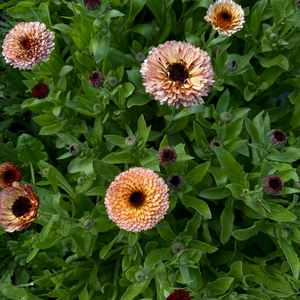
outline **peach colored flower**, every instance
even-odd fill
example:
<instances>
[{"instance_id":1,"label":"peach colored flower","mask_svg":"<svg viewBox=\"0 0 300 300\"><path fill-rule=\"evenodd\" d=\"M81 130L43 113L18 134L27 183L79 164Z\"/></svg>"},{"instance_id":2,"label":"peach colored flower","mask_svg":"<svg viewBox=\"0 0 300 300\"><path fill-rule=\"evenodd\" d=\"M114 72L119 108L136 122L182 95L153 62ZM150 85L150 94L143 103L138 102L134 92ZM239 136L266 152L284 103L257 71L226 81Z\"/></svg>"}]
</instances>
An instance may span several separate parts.
<instances>
[{"instance_id":1,"label":"peach colored flower","mask_svg":"<svg viewBox=\"0 0 300 300\"><path fill-rule=\"evenodd\" d=\"M194 104L203 104L204 102L201 96L207 96L207 93L210 92L214 75L211 59L206 51L197 48L189 43L173 41L168 41L151 50L141 67L140 73L142 75L146 92L152 94L156 100L160 100L160 105L167 101L170 106L172 105L178 107L182 104L183 106L192 108Z\"/></svg>"},{"instance_id":2,"label":"peach colored flower","mask_svg":"<svg viewBox=\"0 0 300 300\"><path fill-rule=\"evenodd\" d=\"M36 22L23 22L18 24L13 28L10 31L6 36L2 46L3 50L3 54L7 63L11 63L14 68L25 69L31 69L41 61L48 61L51 52L54 48L54 44L52 41L54 37L48 28L46 31L46 25L42 23Z\"/></svg>"},{"instance_id":3,"label":"peach colored flower","mask_svg":"<svg viewBox=\"0 0 300 300\"><path fill-rule=\"evenodd\" d=\"M11 162L0 163L0 188L6 188L12 186L13 182L18 181L20 181L22 177L22 173L20 167Z\"/></svg>"},{"instance_id":4,"label":"peach colored flower","mask_svg":"<svg viewBox=\"0 0 300 300\"><path fill-rule=\"evenodd\" d=\"M230 36L241 29L242 29L243 25L245 22L244 16L244 12L241 6L231 0L219 0L210 5L208 9L207 14L204 18L207 22L211 22L211 24L214 30L218 30L218 34L226 36Z\"/></svg>"},{"instance_id":5,"label":"peach colored flower","mask_svg":"<svg viewBox=\"0 0 300 300\"><path fill-rule=\"evenodd\" d=\"M33 188L27 184L23 187L21 186L19 182L14 182L12 186L5 189L1 191L0 196L0 222L2 227L8 232L19 231L28 228L33 220L37 217L37 212L39 204L39 199L37 195L33 192Z\"/></svg>"},{"instance_id":6,"label":"peach colored flower","mask_svg":"<svg viewBox=\"0 0 300 300\"><path fill-rule=\"evenodd\" d=\"M105 203L109 218L116 223L118 227L127 231L138 232L152 228L162 219L163 219L169 206L168 195L168 188L163 179L151 170L140 167L132 168L118 175L110 185L106 192Z\"/></svg>"}]
</instances>

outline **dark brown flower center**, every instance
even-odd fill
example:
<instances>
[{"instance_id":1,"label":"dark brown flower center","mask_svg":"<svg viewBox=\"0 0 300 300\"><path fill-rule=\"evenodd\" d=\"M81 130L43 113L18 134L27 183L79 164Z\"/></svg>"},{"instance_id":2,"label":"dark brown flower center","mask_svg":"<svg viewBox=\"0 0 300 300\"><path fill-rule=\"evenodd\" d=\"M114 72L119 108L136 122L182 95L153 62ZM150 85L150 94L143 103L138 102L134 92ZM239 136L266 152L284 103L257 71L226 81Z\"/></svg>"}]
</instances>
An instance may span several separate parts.
<instances>
[{"instance_id":1,"label":"dark brown flower center","mask_svg":"<svg viewBox=\"0 0 300 300\"><path fill-rule=\"evenodd\" d=\"M232 18L232 14L231 14L227 11L221 11L217 16L217 22L219 26L224 28L225 27L229 26L231 24Z\"/></svg>"},{"instance_id":2,"label":"dark brown flower center","mask_svg":"<svg viewBox=\"0 0 300 300\"><path fill-rule=\"evenodd\" d=\"M180 182L180 181L178 177L179 176L175 176L171 179L171 183L175 186L176 186L181 183Z\"/></svg>"},{"instance_id":3,"label":"dark brown flower center","mask_svg":"<svg viewBox=\"0 0 300 300\"><path fill-rule=\"evenodd\" d=\"M20 42L23 48L23 49L28 50L31 48L31 44L29 40L27 39L25 39Z\"/></svg>"},{"instance_id":4,"label":"dark brown flower center","mask_svg":"<svg viewBox=\"0 0 300 300\"><path fill-rule=\"evenodd\" d=\"M275 138L279 141L283 141L284 140L284 136L281 132L277 131L274 133Z\"/></svg>"},{"instance_id":5,"label":"dark brown flower center","mask_svg":"<svg viewBox=\"0 0 300 300\"><path fill-rule=\"evenodd\" d=\"M165 152L163 153L164 159L169 159L171 156L172 155L170 151Z\"/></svg>"},{"instance_id":6,"label":"dark brown flower center","mask_svg":"<svg viewBox=\"0 0 300 300\"><path fill-rule=\"evenodd\" d=\"M139 192L135 192L131 194L130 199L131 204L136 207L141 206L143 204L144 200L145 197L144 197L143 193Z\"/></svg>"},{"instance_id":7,"label":"dark brown flower center","mask_svg":"<svg viewBox=\"0 0 300 300\"><path fill-rule=\"evenodd\" d=\"M6 171L4 175L4 179L7 181L11 180L13 178L14 172L12 171Z\"/></svg>"},{"instance_id":8,"label":"dark brown flower center","mask_svg":"<svg viewBox=\"0 0 300 300\"><path fill-rule=\"evenodd\" d=\"M276 189L280 187L280 184L277 179L271 179L269 183L270 187L274 189Z\"/></svg>"},{"instance_id":9,"label":"dark brown flower center","mask_svg":"<svg viewBox=\"0 0 300 300\"><path fill-rule=\"evenodd\" d=\"M220 147L220 143L218 142L214 142L214 146L216 147Z\"/></svg>"},{"instance_id":10,"label":"dark brown flower center","mask_svg":"<svg viewBox=\"0 0 300 300\"><path fill-rule=\"evenodd\" d=\"M12 213L17 217L20 217L30 212L32 206L29 199L25 197L19 197L15 202L13 205L12 209Z\"/></svg>"},{"instance_id":11,"label":"dark brown flower center","mask_svg":"<svg viewBox=\"0 0 300 300\"><path fill-rule=\"evenodd\" d=\"M179 81L182 83L189 77L189 73L188 71L183 63L174 63L168 67L167 71L169 74L169 76L170 80L175 81Z\"/></svg>"},{"instance_id":12,"label":"dark brown flower center","mask_svg":"<svg viewBox=\"0 0 300 300\"><path fill-rule=\"evenodd\" d=\"M92 77L95 81L96 80L98 79L98 74L94 73Z\"/></svg>"}]
</instances>

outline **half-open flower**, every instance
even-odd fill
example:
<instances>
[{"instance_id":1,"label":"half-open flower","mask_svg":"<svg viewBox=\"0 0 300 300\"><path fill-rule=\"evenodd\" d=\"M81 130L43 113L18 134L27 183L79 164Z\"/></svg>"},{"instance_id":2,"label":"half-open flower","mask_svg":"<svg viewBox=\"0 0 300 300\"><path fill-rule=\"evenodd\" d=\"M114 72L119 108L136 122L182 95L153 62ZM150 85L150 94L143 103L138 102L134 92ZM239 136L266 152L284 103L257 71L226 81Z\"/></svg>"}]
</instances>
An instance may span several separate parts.
<instances>
[{"instance_id":1,"label":"half-open flower","mask_svg":"<svg viewBox=\"0 0 300 300\"><path fill-rule=\"evenodd\" d=\"M173 173L169 175L167 179L167 183L170 189L175 190L176 190L180 189L183 185L183 180L182 176L177 173Z\"/></svg>"},{"instance_id":2,"label":"half-open flower","mask_svg":"<svg viewBox=\"0 0 300 300\"><path fill-rule=\"evenodd\" d=\"M86 9L94 11L92 10L96 10L100 8L101 6L101 1L99 0L84 0L83 2Z\"/></svg>"},{"instance_id":3,"label":"half-open flower","mask_svg":"<svg viewBox=\"0 0 300 300\"><path fill-rule=\"evenodd\" d=\"M283 188L284 183L283 182L279 176L272 174L265 176L262 180L262 185L263 191L269 195L274 196L275 196L279 195Z\"/></svg>"},{"instance_id":4,"label":"half-open flower","mask_svg":"<svg viewBox=\"0 0 300 300\"><path fill-rule=\"evenodd\" d=\"M32 96L36 98L37 99L43 99L47 97L49 93L50 90L47 84L43 83L36 83L31 90Z\"/></svg>"},{"instance_id":5,"label":"half-open flower","mask_svg":"<svg viewBox=\"0 0 300 300\"><path fill-rule=\"evenodd\" d=\"M175 162L176 162L177 156L177 154L174 148L169 146L167 146L159 149L158 153L157 158L160 164L165 167L171 165Z\"/></svg>"},{"instance_id":6,"label":"half-open flower","mask_svg":"<svg viewBox=\"0 0 300 300\"><path fill-rule=\"evenodd\" d=\"M23 187L21 186L19 182L14 182L12 186L5 189L1 191L0 196L0 222L2 227L8 232L19 231L28 228L33 220L37 217L37 213L39 205L39 199L37 195L33 192L33 188L27 184Z\"/></svg>"},{"instance_id":7,"label":"half-open flower","mask_svg":"<svg viewBox=\"0 0 300 300\"><path fill-rule=\"evenodd\" d=\"M48 61L51 52L54 48L54 44L52 41L54 37L49 29L46 29L46 25L42 23L36 22L23 22L18 24L13 28L10 31L6 36L2 46L3 48L3 54L7 63L11 63L14 68L25 69L31 69L41 61Z\"/></svg>"},{"instance_id":8,"label":"half-open flower","mask_svg":"<svg viewBox=\"0 0 300 300\"><path fill-rule=\"evenodd\" d=\"M206 51L197 48L189 43L173 41L168 41L151 50L141 67L140 73L142 75L146 92L152 94L156 100L160 100L160 105L167 101L169 105L179 107L181 103L183 106L192 108L194 104L198 105L204 103L202 96L206 96L212 87L214 74L211 59Z\"/></svg>"},{"instance_id":9,"label":"half-open flower","mask_svg":"<svg viewBox=\"0 0 300 300\"><path fill-rule=\"evenodd\" d=\"M244 12L241 6L231 0L219 0L210 5L208 9L207 14L204 18L207 22L211 22L211 24L214 30L218 30L218 34L226 36L230 36L241 29L242 29L243 25L245 22L244 16Z\"/></svg>"},{"instance_id":10,"label":"half-open flower","mask_svg":"<svg viewBox=\"0 0 300 300\"><path fill-rule=\"evenodd\" d=\"M286 135L283 131L279 130L271 130L268 134L268 139L273 146L278 147L282 147L286 144L287 140L287 136Z\"/></svg>"},{"instance_id":11,"label":"half-open flower","mask_svg":"<svg viewBox=\"0 0 300 300\"><path fill-rule=\"evenodd\" d=\"M152 228L163 218L169 206L168 195L168 188L163 179L151 170L139 167L133 168L118 175L110 185L106 192L105 203L109 218L116 223L118 227L127 231L138 232L142 230L146 230Z\"/></svg>"},{"instance_id":12,"label":"half-open flower","mask_svg":"<svg viewBox=\"0 0 300 300\"><path fill-rule=\"evenodd\" d=\"M22 173L20 167L11 162L0 163L0 188L6 188L12 186L13 182L17 181L18 182L20 181L22 177Z\"/></svg>"},{"instance_id":13,"label":"half-open flower","mask_svg":"<svg viewBox=\"0 0 300 300\"><path fill-rule=\"evenodd\" d=\"M97 88L102 86L105 80L105 79L104 75L100 72L99 71L95 71L91 73L88 78L90 86L93 87Z\"/></svg>"}]
</instances>

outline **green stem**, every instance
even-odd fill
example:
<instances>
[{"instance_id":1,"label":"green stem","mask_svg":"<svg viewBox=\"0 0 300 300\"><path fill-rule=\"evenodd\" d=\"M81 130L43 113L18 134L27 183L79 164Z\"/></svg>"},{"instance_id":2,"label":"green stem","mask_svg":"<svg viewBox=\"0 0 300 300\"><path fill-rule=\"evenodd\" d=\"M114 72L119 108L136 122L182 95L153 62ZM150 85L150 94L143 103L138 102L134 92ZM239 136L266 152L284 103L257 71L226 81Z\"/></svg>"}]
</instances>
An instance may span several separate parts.
<instances>
[{"instance_id":1,"label":"green stem","mask_svg":"<svg viewBox=\"0 0 300 300\"><path fill-rule=\"evenodd\" d=\"M213 89L213 91L210 95L207 101L205 101L205 105L207 106L211 101L215 95L216 93L216 89Z\"/></svg>"},{"instance_id":2,"label":"green stem","mask_svg":"<svg viewBox=\"0 0 300 300\"><path fill-rule=\"evenodd\" d=\"M210 34L209 38L202 48L204 50L206 50L206 48L212 39L214 39L216 32L216 30L212 29L211 33Z\"/></svg>"}]
</instances>

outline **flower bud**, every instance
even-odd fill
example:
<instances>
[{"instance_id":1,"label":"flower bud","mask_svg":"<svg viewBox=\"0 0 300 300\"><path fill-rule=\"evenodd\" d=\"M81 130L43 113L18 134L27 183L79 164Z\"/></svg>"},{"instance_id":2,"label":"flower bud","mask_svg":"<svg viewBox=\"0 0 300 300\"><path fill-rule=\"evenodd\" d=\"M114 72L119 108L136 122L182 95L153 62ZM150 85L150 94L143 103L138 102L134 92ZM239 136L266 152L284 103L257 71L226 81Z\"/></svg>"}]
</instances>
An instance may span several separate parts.
<instances>
[{"instance_id":1,"label":"flower bud","mask_svg":"<svg viewBox=\"0 0 300 300\"><path fill-rule=\"evenodd\" d=\"M283 131L279 130L271 130L268 134L268 139L273 146L278 147L282 147L286 144L287 140L286 134Z\"/></svg>"},{"instance_id":2,"label":"flower bud","mask_svg":"<svg viewBox=\"0 0 300 300\"><path fill-rule=\"evenodd\" d=\"M141 52L137 53L135 56L135 60L139 63L140 63L144 62L145 58L146 58L144 54Z\"/></svg>"},{"instance_id":3,"label":"flower bud","mask_svg":"<svg viewBox=\"0 0 300 300\"><path fill-rule=\"evenodd\" d=\"M66 119L66 113L63 111L61 111L57 117L56 117L58 121L62 121Z\"/></svg>"},{"instance_id":4,"label":"flower bud","mask_svg":"<svg viewBox=\"0 0 300 300\"><path fill-rule=\"evenodd\" d=\"M47 176L49 171L48 167L47 169L46 167L42 172L43 176Z\"/></svg>"},{"instance_id":5,"label":"flower bud","mask_svg":"<svg viewBox=\"0 0 300 300\"><path fill-rule=\"evenodd\" d=\"M76 143L74 143L69 146L69 151L73 156L77 156L78 155L82 152L82 148Z\"/></svg>"},{"instance_id":6,"label":"flower bud","mask_svg":"<svg viewBox=\"0 0 300 300\"><path fill-rule=\"evenodd\" d=\"M135 254L136 252L136 248L132 246L128 246L127 249L127 254L131 256Z\"/></svg>"},{"instance_id":7,"label":"flower bud","mask_svg":"<svg viewBox=\"0 0 300 300\"><path fill-rule=\"evenodd\" d=\"M275 43L278 39L278 35L275 33L271 33L268 38L269 38L269 41L273 43Z\"/></svg>"},{"instance_id":8,"label":"flower bud","mask_svg":"<svg viewBox=\"0 0 300 300\"><path fill-rule=\"evenodd\" d=\"M105 80L105 79L104 75L100 72L98 71L94 71L94 72L90 74L88 78L90 86L96 88L98 88L102 86Z\"/></svg>"},{"instance_id":9,"label":"flower bud","mask_svg":"<svg viewBox=\"0 0 300 300\"><path fill-rule=\"evenodd\" d=\"M77 181L77 183L79 186L83 186L85 183L85 177L79 177Z\"/></svg>"},{"instance_id":10,"label":"flower bud","mask_svg":"<svg viewBox=\"0 0 300 300\"><path fill-rule=\"evenodd\" d=\"M242 193L243 193L244 196L248 196L249 194L249 190L247 189L243 189Z\"/></svg>"},{"instance_id":11,"label":"flower bud","mask_svg":"<svg viewBox=\"0 0 300 300\"><path fill-rule=\"evenodd\" d=\"M145 277L145 275L143 271L142 270L138 270L137 272L136 270L135 276L134 274L135 279L137 282L141 282L144 281Z\"/></svg>"},{"instance_id":12,"label":"flower bud","mask_svg":"<svg viewBox=\"0 0 300 300\"><path fill-rule=\"evenodd\" d=\"M108 34L108 30L106 28L102 28L100 31L100 32L102 36L106 36Z\"/></svg>"},{"instance_id":13,"label":"flower bud","mask_svg":"<svg viewBox=\"0 0 300 300\"><path fill-rule=\"evenodd\" d=\"M116 87L118 84L118 79L115 77L113 76L109 78L108 83L111 87Z\"/></svg>"},{"instance_id":14,"label":"flower bud","mask_svg":"<svg viewBox=\"0 0 300 300\"><path fill-rule=\"evenodd\" d=\"M211 140L210 147L211 151L214 152L215 152L215 147L219 147L223 148L223 145L220 141L214 140L212 142Z\"/></svg>"},{"instance_id":15,"label":"flower bud","mask_svg":"<svg viewBox=\"0 0 300 300\"><path fill-rule=\"evenodd\" d=\"M225 66L227 70L232 71L236 71L238 69L238 65L236 61L236 60L233 59L229 59L225 62Z\"/></svg>"},{"instance_id":16,"label":"flower bud","mask_svg":"<svg viewBox=\"0 0 300 300\"><path fill-rule=\"evenodd\" d=\"M232 115L228 112L223 112L222 114L221 112L220 118L222 122L227 123L231 122L232 120Z\"/></svg>"},{"instance_id":17,"label":"flower bud","mask_svg":"<svg viewBox=\"0 0 300 300\"><path fill-rule=\"evenodd\" d=\"M43 83L37 83L36 86L35 84L31 90L32 96L37 99L43 99L47 97L49 93L50 90L47 84Z\"/></svg>"},{"instance_id":18,"label":"flower bud","mask_svg":"<svg viewBox=\"0 0 300 300\"><path fill-rule=\"evenodd\" d=\"M88 219L84 221L83 224L83 229L87 231L91 230L94 226L94 221L92 219Z\"/></svg>"},{"instance_id":19,"label":"flower bud","mask_svg":"<svg viewBox=\"0 0 300 300\"><path fill-rule=\"evenodd\" d=\"M282 238L285 239L290 238L290 235L288 231L284 231L281 235Z\"/></svg>"},{"instance_id":20,"label":"flower bud","mask_svg":"<svg viewBox=\"0 0 300 300\"><path fill-rule=\"evenodd\" d=\"M94 104L93 109L95 113L101 113L103 108L103 105L99 103L95 103L97 104Z\"/></svg>"},{"instance_id":21,"label":"flower bud","mask_svg":"<svg viewBox=\"0 0 300 300\"><path fill-rule=\"evenodd\" d=\"M212 51L215 56L217 54L217 50L219 49L219 53L221 53L223 49L222 48L221 46L217 45L213 47L212 50Z\"/></svg>"},{"instance_id":22,"label":"flower bud","mask_svg":"<svg viewBox=\"0 0 300 300\"><path fill-rule=\"evenodd\" d=\"M185 249L185 246L180 242L173 242L171 248L171 249L174 255L175 254L176 254L180 252L180 251Z\"/></svg>"},{"instance_id":23,"label":"flower bud","mask_svg":"<svg viewBox=\"0 0 300 300\"><path fill-rule=\"evenodd\" d=\"M167 183L170 189L175 190L176 190L180 189L183 185L183 179L179 174L175 173L174 173L170 175L169 176L167 179Z\"/></svg>"},{"instance_id":24,"label":"flower bud","mask_svg":"<svg viewBox=\"0 0 300 300\"><path fill-rule=\"evenodd\" d=\"M168 276L168 280L172 283L176 282L177 278L176 274L174 273L170 273Z\"/></svg>"},{"instance_id":25,"label":"flower bud","mask_svg":"<svg viewBox=\"0 0 300 300\"><path fill-rule=\"evenodd\" d=\"M174 148L172 147L166 146L168 147L163 147L159 149L158 153L157 158L160 164L165 167L168 166L169 166L176 162L177 156L177 154Z\"/></svg>"},{"instance_id":26,"label":"flower bud","mask_svg":"<svg viewBox=\"0 0 300 300\"><path fill-rule=\"evenodd\" d=\"M138 139L134 136L128 136L125 140L125 146L131 148L132 148L137 145L138 141Z\"/></svg>"},{"instance_id":27,"label":"flower bud","mask_svg":"<svg viewBox=\"0 0 300 300\"><path fill-rule=\"evenodd\" d=\"M269 195L274 196L278 196L282 190L283 188L284 183L283 182L278 175L271 174L266 176L262 179L262 187L264 192Z\"/></svg>"},{"instance_id":28,"label":"flower bud","mask_svg":"<svg viewBox=\"0 0 300 300\"><path fill-rule=\"evenodd\" d=\"M186 263L188 260L188 255L186 253L182 253L179 258L179 261L183 263Z\"/></svg>"},{"instance_id":29,"label":"flower bud","mask_svg":"<svg viewBox=\"0 0 300 300\"><path fill-rule=\"evenodd\" d=\"M101 6L101 1L99 0L84 0L83 3L85 8L92 11L95 10L99 9Z\"/></svg>"}]
</instances>

